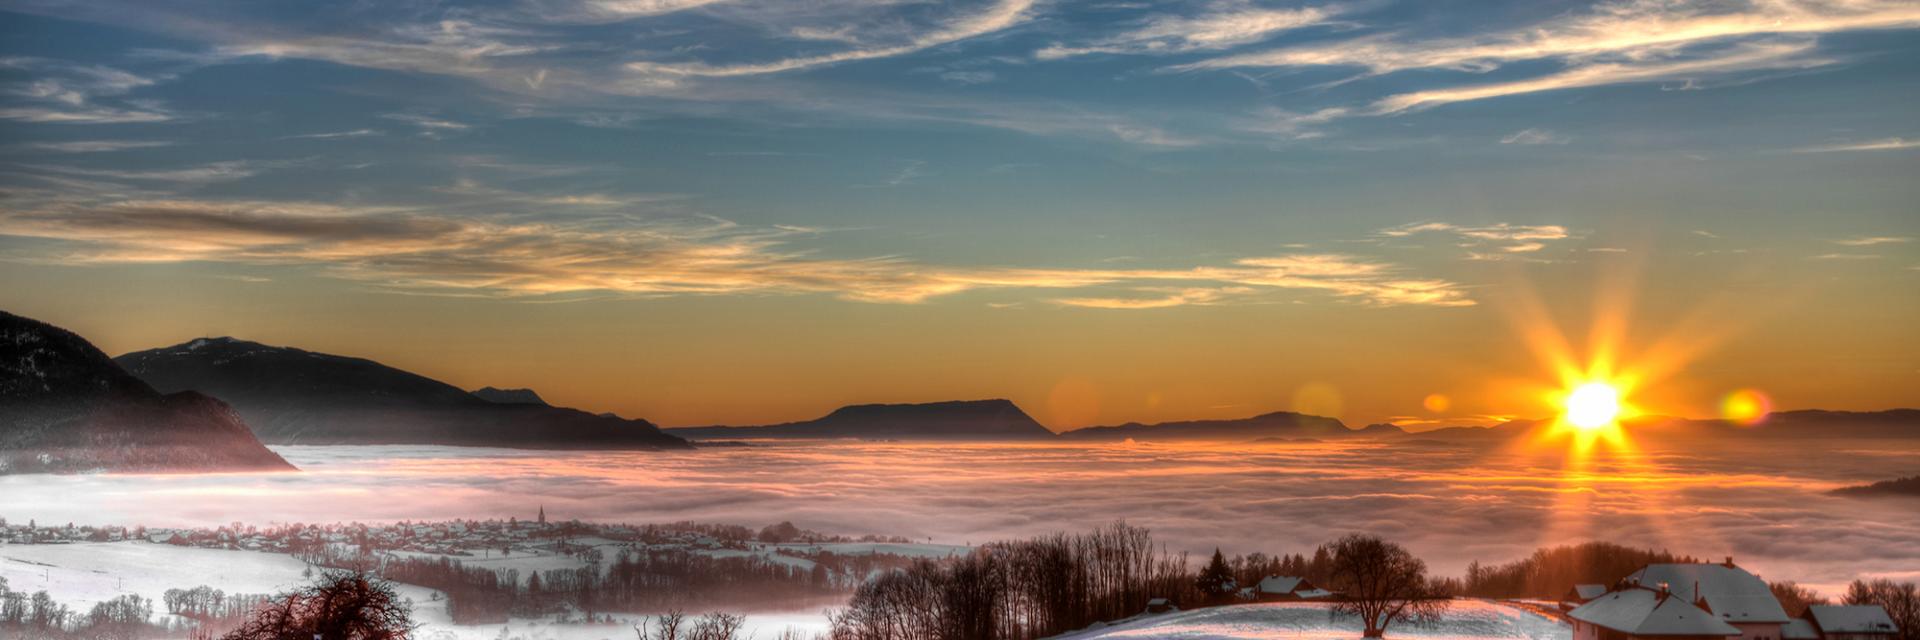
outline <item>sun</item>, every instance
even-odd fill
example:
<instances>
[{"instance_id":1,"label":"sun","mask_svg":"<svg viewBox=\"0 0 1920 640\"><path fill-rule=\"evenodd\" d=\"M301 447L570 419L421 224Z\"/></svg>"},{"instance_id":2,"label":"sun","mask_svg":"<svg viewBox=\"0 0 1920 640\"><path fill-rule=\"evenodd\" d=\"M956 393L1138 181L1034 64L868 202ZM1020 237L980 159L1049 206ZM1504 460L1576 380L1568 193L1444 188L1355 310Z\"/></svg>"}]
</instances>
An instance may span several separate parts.
<instances>
[{"instance_id":1,"label":"sun","mask_svg":"<svg viewBox=\"0 0 1920 640\"><path fill-rule=\"evenodd\" d=\"M1602 428L1613 424L1621 412L1620 392L1612 385L1605 382L1589 382L1575 387L1565 398L1565 420L1576 427L1589 430Z\"/></svg>"}]
</instances>

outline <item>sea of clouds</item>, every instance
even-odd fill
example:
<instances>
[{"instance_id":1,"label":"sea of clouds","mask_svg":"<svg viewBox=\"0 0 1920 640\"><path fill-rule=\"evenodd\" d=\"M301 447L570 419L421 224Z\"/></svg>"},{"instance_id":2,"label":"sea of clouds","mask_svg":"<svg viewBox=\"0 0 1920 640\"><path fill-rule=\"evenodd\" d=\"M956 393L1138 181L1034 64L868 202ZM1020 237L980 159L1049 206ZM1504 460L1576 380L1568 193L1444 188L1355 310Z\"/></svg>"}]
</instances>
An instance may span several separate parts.
<instances>
[{"instance_id":1,"label":"sea of clouds","mask_svg":"<svg viewBox=\"0 0 1920 640\"><path fill-rule=\"evenodd\" d=\"M1726 556L1771 580L1793 579L1833 595L1855 577L1920 578L1920 510L1912 499L1862 499L1827 496L1834 487L1911 474L1920 467L1920 448L1884 442L1775 442L1569 456L1565 450L1408 443L1292 443L1249 445L1004 445L998 444L798 443L678 452L551 452L441 447L275 447L303 471L273 474L0 476L0 516L19 522L171 526L249 523L531 518L543 506L550 518L639 523L688 520L760 526L784 520L830 533L906 535L917 540L970 544L1049 532L1082 530L1122 519L1149 528L1172 551L1302 553L1344 532L1367 532L1405 543L1439 572L1459 576L1470 561L1505 563L1538 547L1598 539L1720 560Z\"/></svg>"}]
</instances>

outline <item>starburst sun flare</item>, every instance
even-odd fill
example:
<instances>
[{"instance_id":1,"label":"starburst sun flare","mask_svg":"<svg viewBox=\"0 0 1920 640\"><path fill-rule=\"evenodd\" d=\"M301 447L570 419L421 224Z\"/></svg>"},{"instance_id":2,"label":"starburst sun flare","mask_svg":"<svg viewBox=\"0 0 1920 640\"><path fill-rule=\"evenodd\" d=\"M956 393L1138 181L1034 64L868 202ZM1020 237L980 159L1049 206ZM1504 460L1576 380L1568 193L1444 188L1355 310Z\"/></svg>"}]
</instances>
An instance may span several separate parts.
<instances>
[{"instance_id":1,"label":"starburst sun flare","mask_svg":"<svg viewBox=\"0 0 1920 640\"><path fill-rule=\"evenodd\" d=\"M1619 390L1607 382L1587 382L1573 389L1564 400L1564 420L1570 424L1580 429L1597 429L1612 424L1618 419L1621 409L1621 399Z\"/></svg>"}]
</instances>

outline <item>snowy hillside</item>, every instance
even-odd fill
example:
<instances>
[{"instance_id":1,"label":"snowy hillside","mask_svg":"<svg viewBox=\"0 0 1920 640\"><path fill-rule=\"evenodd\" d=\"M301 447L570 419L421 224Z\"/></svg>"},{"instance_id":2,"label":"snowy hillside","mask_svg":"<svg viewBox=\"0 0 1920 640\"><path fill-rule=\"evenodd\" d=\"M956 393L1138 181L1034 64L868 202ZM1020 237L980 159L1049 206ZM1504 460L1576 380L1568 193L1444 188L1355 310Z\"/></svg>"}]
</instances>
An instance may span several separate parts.
<instances>
[{"instance_id":1,"label":"snowy hillside","mask_svg":"<svg viewBox=\"0 0 1920 640\"><path fill-rule=\"evenodd\" d=\"M1348 640L1361 636L1362 625L1352 617L1332 617L1325 606L1295 603L1271 603L1220 607L1147 616L1059 636L1054 640L1079 640L1137 638L1197 640L1335 639ZM1456 600L1441 621L1428 627L1395 625L1388 630L1388 638L1417 638L1428 640L1507 638L1534 640L1570 640L1572 631L1567 625L1518 608L1477 600Z\"/></svg>"}]
</instances>

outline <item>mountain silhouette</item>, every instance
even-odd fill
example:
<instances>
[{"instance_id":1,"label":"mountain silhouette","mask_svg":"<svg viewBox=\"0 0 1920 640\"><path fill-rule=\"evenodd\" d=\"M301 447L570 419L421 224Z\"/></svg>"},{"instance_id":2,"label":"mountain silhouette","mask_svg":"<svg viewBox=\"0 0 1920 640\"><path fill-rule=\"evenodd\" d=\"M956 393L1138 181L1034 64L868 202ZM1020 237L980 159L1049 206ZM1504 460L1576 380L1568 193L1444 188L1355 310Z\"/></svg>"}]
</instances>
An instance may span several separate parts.
<instances>
[{"instance_id":1,"label":"mountain silhouette","mask_svg":"<svg viewBox=\"0 0 1920 640\"><path fill-rule=\"evenodd\" d=\"M650 422L612 417L538 403L497 403L439 381L365 359L305 351L225 337L198 339L172 346L126 354L115 359L129 372L162 391L193 390L225 398L265 442L277 444L420 444L548 449L687 449L685 440L663 433Z\"/></svg>"},{"instance_id":2,"label":"mountain silhouette","mask_svg":"<svg viewBox=\"0 0 1920 640\"><path fill-rule=\"evenodd\" d=\"M486 401L498 404L521 404L548 405L534 390L525 388L503 389L488 386L471 392L472 395Z\"/></svg>"},{"instance_id":3,"label":"mountain silhouette","mask_svg":"<svg viewBox=\"0 0 1920 640\"><path fill-rule=\"evenodd\" d=\"M62 328L0 311L0 474L12 473L105 471L168 472L258 470L295 470L282 457L263 446L245 422L224 402L189 390L164 394L129 374L88 341Z\"/></svg>"},{"instance_id":4,"label":"mountain silhouette","mask_svg":"<svg viewBox=\"0 0 1920 640\"><path fill-rule=\"evenodd\" d=\"M846 406L815 420L760 426L722 426L671 428L668 433L696 439L761 438L844 438L910 440L1052 440L1055 436L1008 399L939 402L915 404L873 404Z\"/></svg>"},{"instance_id":5,"label":"mountain silhouette","mask_svg":"<svg viewBox=\"0 0 1920 640\"><path fill-rule=\"evenodd\" d=\"M1067 440L1120 441L1131 439L1138 441L1244 441L1264 439L1336 438L1358 436L1404 435L1404 431L1392 425L1372 425L1364 429L1351 429L1337 419L1282 411L1240 419L1179 421L1149 424L1135 422L1112 426L1097 426L1062 432L1061 438Z\"/></svg>"}]
</instances>

